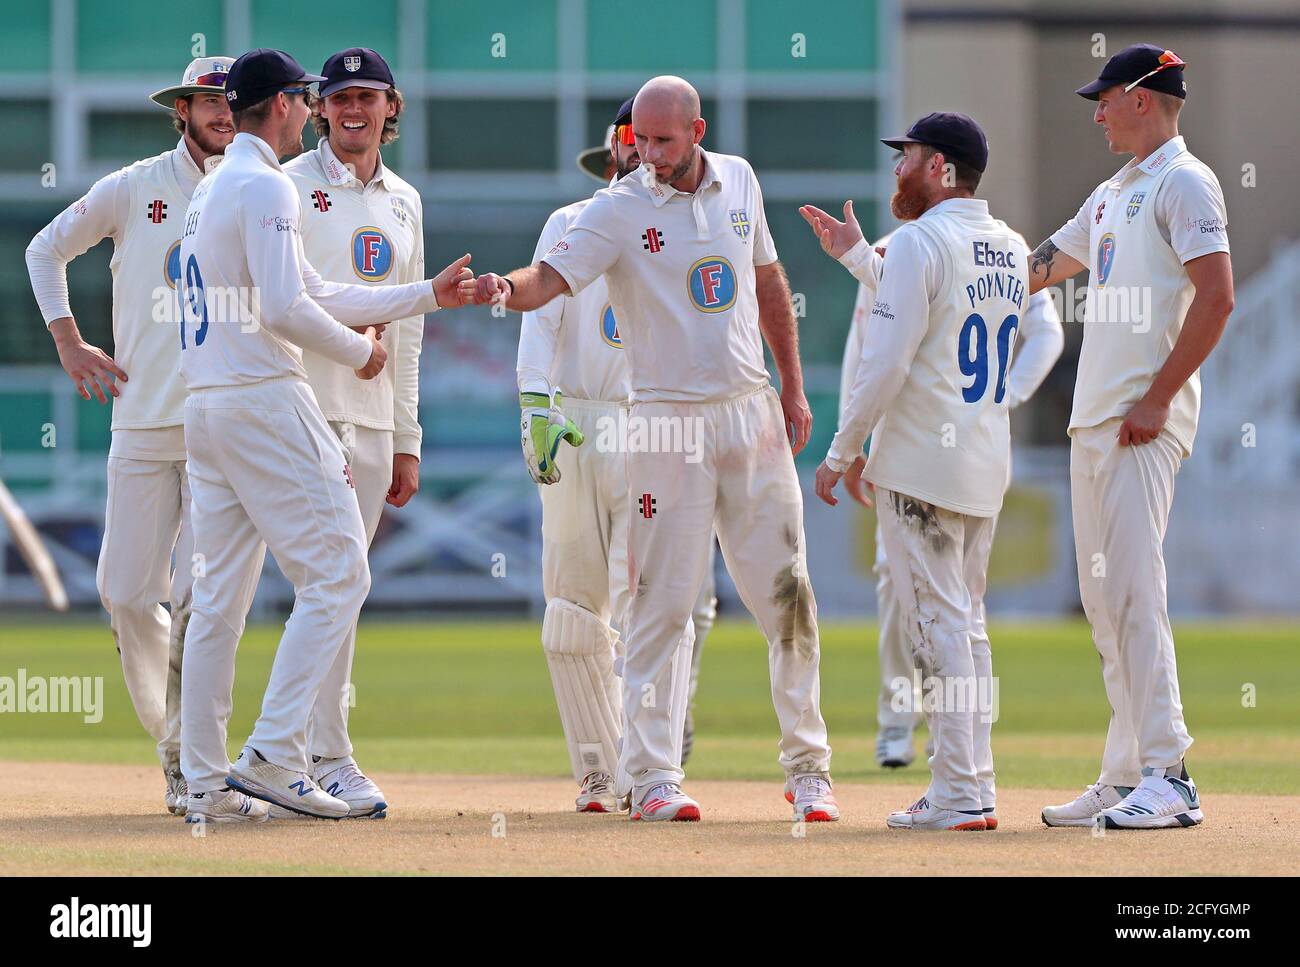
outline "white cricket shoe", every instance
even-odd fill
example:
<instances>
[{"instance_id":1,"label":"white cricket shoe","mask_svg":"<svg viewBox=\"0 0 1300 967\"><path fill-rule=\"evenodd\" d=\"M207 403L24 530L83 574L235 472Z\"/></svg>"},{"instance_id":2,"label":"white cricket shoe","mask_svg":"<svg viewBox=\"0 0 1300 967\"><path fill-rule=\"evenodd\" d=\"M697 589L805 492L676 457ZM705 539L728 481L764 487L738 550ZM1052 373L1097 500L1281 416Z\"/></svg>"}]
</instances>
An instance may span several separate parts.
<instances>
[{"instance_id":1,"label":"white cricket shoe","mask_svg":"<svg viewBox=\"0 0 1300 967\"><path fill-rule=\"evenodd\" d=\"M879 732L875 749L875 761L880 767L892 769L906 767L914 761L913 735L912 730L901 726L885 727Z\"/></svg>"},{"instance_id":2,"label":"white cricket shoe","mask_svg":"<svg viewBox=\"0 0 1300 967\"><path fill-rule=\"evenodd\" d=\"M204 793L188 794L185 806L185 822L189 824L250 822L251 823L264 823L270 818L267 804L252 798L234 789L227 789Z\"/></svg>"},{"instance_id":3,"label":"white cricket shoe","mask_svg":"<svg viewBox=\"0 0 1300 967\"><path fill-rule=\"evenodd\" d=\"M1044 807L1041 814L1042 821L1046 826L1071 827L1086 827L1094 825L1095 817L1105 809L1119 804L1131 790L1124 787L1118 787L1095 782L1074 800L1065 804Z\"/></svg>"},{"instance_id":4,"label":"white cricket shoe","mask_svg":"<svg viewBox=\"0 0 1300 967\"><path fill-rule=\"evenodd\" d=\"M892 812L887 818L887 824L890 828L935 831L982 831L988 828L982 811L966 812L937 807L930 804L924 795L908 809Z\"/></svg>"},{"instance_id":5,"label":"white cricket shoe","mask_svg":"<svg viewBox=\"0 0 1300 967\"><path fill-rule=\"evenodd\" d=\"M999 824L998 818L996 814L995 807L992 806L982 807L982 811L987 830L992 831L997 829Z\"/></svg>"},{"instance_id":6,"label":"white cricket shoe","mask_svg":"<svg viewBox=\"0 0 1300 967\"><path fill-rule=\"evenodd\" d=\"M342 819L350 813L349 804L319 789L307 773L294 771L272 764L251 746L245 746L232 767L226 781L229 787L252 797L304 815L329 819Z\"/></svg>"},{"instance_id":7,"label":"white cricket shoe","mask_svg":"<svg viewBox=\"0 0 1300 967\"><path fill-rule=\"evenodd\" d=\"M829 777L818 774L804 774L787 779L785 787L785 799L794 806L794 820L804 822L834 822L840 818L838 805L833 795Z\"/></svg>"},{"instance_id":8,"label":"white cricket shoe","mask_svg":"<svg viewBox=\"0 0 1300 967\"><path fill-rule=\"evenodd\" d=\"M312 777L327 794L343 801L350 806L349 818L366 818L381 819L386 817L387 804L384 795L377 785L360 771L352 756L337 758L321 759L312 766Z\"/></svg>"},{"instance_id":9,"label":"white cricket shoe","mask_svg":"<svg viewBox=\"0 0 1300 967\"><path fill-rule=\"evenodd\" d=\"M169 813L176 816L185 816L187 811L188 787L183 774L177 769L171 769L164 767L164 774L167 786L165 801L166 808Z\"/></svg>"},{"instance_id":10,"label":"white cricket shoe","mask_svg":"<svg viewBox=\"0 0 1300 967\"><path fill-rule=\"evenodd\" d=\"M612 776L604 772L594 771L585 776L581 785L580 793L576 800L576 811L582 813L608 813L620 811L622 800L615 794Z\"/></svg>"},{"instance_id":11,"label":"white cricket shoe","mask_svg":"<svg viewBox=\"0 0 1300 967\"><path fill-rule=\"evenodd\" d=\"M1195 826L1204 820L1196 787L1190 778L1159 777L1147 775L1121 802L1100 812L1106 828L1123 829L1148 829Z\"/></svg>"},{"instance_id":12,"label":"white cricket shoe","mask_svg":"<svg viewBox=\"0 0 1300 967\"><path fill-rule=\"evenodd\" d=\"M639 802L632 805L630 818L634 821L699 821L701 816L699 804L682 792L677 782L661 782L649 788Z\"/></svg>"}]
</instances>

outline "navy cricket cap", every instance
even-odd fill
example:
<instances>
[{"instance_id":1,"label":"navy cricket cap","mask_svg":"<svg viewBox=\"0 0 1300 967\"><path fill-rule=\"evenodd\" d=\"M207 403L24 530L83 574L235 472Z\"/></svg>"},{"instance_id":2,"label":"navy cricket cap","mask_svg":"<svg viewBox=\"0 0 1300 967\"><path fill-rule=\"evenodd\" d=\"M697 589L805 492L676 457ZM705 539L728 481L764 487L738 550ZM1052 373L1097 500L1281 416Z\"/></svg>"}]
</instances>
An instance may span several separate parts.
<instances>
[{"instance_id":1,"label":"navy cricket cap","mask_svg":"<svg viewBox=\"0 0 1300 967\"><path fill-rule=\"evenodd\" d=\"M628 99L621 105L617 114L613 122L615 126L632 122L631 121L634 97Z\"/></svg>"},{"instance_id":2,"label":"navy cricket cap","mask_svg":"<svg viewBox=\"0 0 1300 967\"><path fill-rule=\"evenodd\" d=\"M359 87L382 90L395 86L393 76L388 64L381 55L372 49L356 47L347 49L334 54L327 59L322 69L325 79L321 85L319 93L322 98L348 87Z\"/></svg>"},{"instance_id":3,"label":"navy cricket cap","mask_svg":"<svg viewBox=\"0 0 1300 967\"><path fill-rule=\"evenodd\" d=\"M1184 77L1185 62L1169 49L1143 43L1129 46L1109 59L1097 80L1078 89L1076 93L1085 98L1096 101L1102 92L1116 85L1125 85L1126 92L1138 86L1186 99L1186 88Z\"/></svg>"},{"instance_id":4,"label":"navy cricket cap","mask_svg":"<svg viewBox=\"0 0 1300 967\"><path fill-rule=\"evenodd\" d=\"M289 53L272 49L260 48L246 52L234 61L226 78L225 95L232 111L239 111L252 107L286 87L301 83L308 84L322 82L324 77L308 73Z\"/></svg>"},{"instance_id":5,"label":"navy cricket cap","mask_svg":"<svg viewBox=\"0 0 1300 967\"><path fill-rule=\"evenodd\" d=\"M923 117L912 125L904 136L882 139L882 143L901 151L906 143L925 144L941 152L947 157L964 163L982 173L987 166L988 156L987 138L978 124L967 115L953 112L934 112Z\"/></svg>"}]
</instances>

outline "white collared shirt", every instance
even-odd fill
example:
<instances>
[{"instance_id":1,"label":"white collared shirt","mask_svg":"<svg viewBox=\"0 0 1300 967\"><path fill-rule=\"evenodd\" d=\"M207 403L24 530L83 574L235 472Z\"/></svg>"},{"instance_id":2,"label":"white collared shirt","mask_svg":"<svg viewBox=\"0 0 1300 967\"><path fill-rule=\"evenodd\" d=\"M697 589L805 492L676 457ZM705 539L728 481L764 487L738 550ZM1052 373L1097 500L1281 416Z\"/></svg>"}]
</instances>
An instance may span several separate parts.
<instances>
[{"instance_id":1,"label":"white collared shirt","mask_svg":"<svg viewBox=\"0 0 1300 967\"><path fill-rule=\"evenodd\" d=\"M1145 394L1178 338L1195 290L1184 266L1193 259L1216 252L1228 252L1226 208L1219 183L1211 169L1188 152L1181 135L1165 143L1139 164L1134 158L1096 188L1076 214L1050 238L1059 249L1090 268L1087 314L1069 431L1095 426L1126 414ZM1199 416L1199 376L1196 372L1175 395L1166 428L1190 456Z\"/></svg>"},{"instance_id":2,"label":"white collared shirt","mask_svg":"<svg viewBox=\"0 0 1300 967\"><path fill-rule=\"evenodd\" d=\"M656 181L649 165L597 194L542 259L559 273L575 296L603 274L629 369L632 401L715 401L738 397L767 385L755 287L755 267L776 262L777 254L765 219L761 190L750 165L743 158L703 151L705 166L699 189L689 195Z\"/></svg>"},{"instance_id":3,"label":"white collared shirt","mask_svg":"<svg viewBox=\"0 0 1300 967\"><path fill-rule=\"evenodd\" d=\"M284 171L293 181L303 216L300 225L305 255L322 277L332 282L385 286L418 282L424 278L424 246L421 199L417 191L380 162L368 184L363 185L332 150L328 139L322 139L316 149L302 154L284 165ZM382 340L390 356L384 371L373 380L360 381L352 371L309 349L303 352L304 369L326 419L394 432L394 451L419 456L421 441L418 406L419 390L419 364L424 324L423 314L400 319L387 329Z\"/></svg>"},{"instance_id":4,"label":"white collared shirt","mask_svg":"<svg viewBox=\"0 0 1300 967\"><path fill-rule=\"evenodd\" d=\"M27 248L26 259L33 292L47 327L56 319L72 316L67 281L67 264L107 237L113 239L112 276L112 322L115 362L128 374L128 382L118 384L121 395L113 401L112 426L113 430L148 429L182 425L185 389L179 373L178 309L175 292L179 269L179 242L187 205L198 182L220 162L220 155L206 159L204 171L196 165L182 137L175 148L107 174L37 234Z\"/></svg>"},{"instance_id":5,"label":"white collared shirt","mask_svg":"<svg viewBox=\"0 0 1300 967\"><path fill-rule=\"evenodd\" d=\"M189 390L247 384L286 376L305 379L300 348L307 348L348 369L362 368L370 357L370 342L346 326L370 325L435 310L436 302L430 282L383 287L325 282L304 256L300 231L301 212L297 192L267 142L241 131L227 149L224 163L196 189L186 215L180 252L182 288L181 371Z\"/></svg>"}]
</instances>

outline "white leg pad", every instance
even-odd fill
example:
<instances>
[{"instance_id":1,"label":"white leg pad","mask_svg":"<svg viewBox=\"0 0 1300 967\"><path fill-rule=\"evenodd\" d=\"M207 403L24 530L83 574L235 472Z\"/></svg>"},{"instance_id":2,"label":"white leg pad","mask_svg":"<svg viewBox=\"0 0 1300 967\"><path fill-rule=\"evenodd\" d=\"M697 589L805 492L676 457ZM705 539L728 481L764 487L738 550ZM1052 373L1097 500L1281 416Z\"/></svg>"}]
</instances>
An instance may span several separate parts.
<instances>
[{"instance_id":1,"label":"white leg pad","mask_svg":"<svg viewBox=\"0 0 1300 967\"><path fill-rule=\"evenodd\" d=\"M618 633L592 612L562 598L553 598L547 605L542 628L542 640L570 755L574 778L580 782L589 773L599 771L613 776L618 762L622 731L621 692L613 667Z\"/></svg>"}]
</instances>

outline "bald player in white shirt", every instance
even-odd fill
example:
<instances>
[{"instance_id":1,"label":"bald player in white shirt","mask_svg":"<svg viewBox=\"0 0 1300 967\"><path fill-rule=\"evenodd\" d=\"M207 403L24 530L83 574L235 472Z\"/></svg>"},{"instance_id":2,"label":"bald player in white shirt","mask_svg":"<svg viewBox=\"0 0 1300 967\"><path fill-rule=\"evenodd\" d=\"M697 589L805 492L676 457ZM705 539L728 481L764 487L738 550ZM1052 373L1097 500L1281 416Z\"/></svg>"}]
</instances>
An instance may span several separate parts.
<instances>
[{"instance_id":1,"label":"bald player in white shirt","mask_svg":"<svg viewBox=\"0 0 1300 967\"><path fill-rule=\"evenodd\" d=\"M383 56L367 48L348 48L325 60L319 100L312 102L312 122L321 139L317 147L283 165L296 188L303 216L301 232L306 257L326 281L382 286L412 283L424 279L424 243L421 199L417 191L383 163L380 147L397 139L402 100ZM304 348L303 367L325 418L342 444L352 475L369 545L373 540L386 503L402 508L418 490L421 438L418 403L423 317L417 314L391 323L382 337L390 360L375 380L359 381L352 370ZM353 626L322 686L311 719L308 738L313 777L327 792L350 803L353 817L383 817L388 804L383 793L356 765L347 723L357 631Z\"/></svg>"},{"instance_id":2,"label":"bald player in white shirt","mask_svg":"<svg viewBox=\"0 0 1300 967\"><path fill-rule=\"evenodd\" d=\"M798 821L829 821L839 817L829 780L830 750L819 706L819 649L815 603L806 567L800 490L791 452L805 445L812 421L803 392L790 294L768 231L758 182L745 159L701 150L705 128L695 90L679 77L658 77L646 83L635 99L632 119L642 170L597 195L541 262L509 274L481 276L477 299L506 298L507 307L532 310L567 292L575 295L604 274L627 357L632 388L631 421L679 430L678 451L689 431L701 442L697 463L684 454L630 446L627 461L631 521L628 538L630 601L624 637L624 739L619 768L631 785L632 820L699 819L699 806L683 792L669 705L672 659L691 632L690 614L708 562L712 529L716 528L728 569L769 644L772 695L782 733L780 758ZM770 385L761 348L766 336L783 379L780 399Z\"/></svg>"},{"instance_id":3,"label":"bald player in white shirt","mask_svg":"<svg viewBox=\"0 0 1300 967\"><path fill-rule=\"evenodd\" d=\"M179 249L184 213L196 184L219 162L235 131L223 92L231 57L205 57L188 64L179 84L151 95L152 101L170 110L182 137L174 149L127 166L100 179L33 239L26 252L29 275L39 308L55 340L61 362L84 399L113 397L104 535L97 570L97 586L120 655L126 686L139 721L155 741L167 784L165 803L169 813L184 815L187 793L180 767L180 669L192 582L192 543L183 420L185 389L178 370L178 307ZM66 265L105 238L113 239L113 358L83 340L70 307Z\"/></svg>"},{"instance_id":4,"label":"bald player in white shirt","mask_svg":"<svg viewBox=\"0 0 1300 967\"><path fill-rule=\"evenodd\" d=\"M1180 828L1203 821L1199 795L1185 768L1184 755L1193 742L1183 720L1173 636L1168 617L1163 541L1172 504L1176 472L1192 450L1199 414L1199 369L1224 331L1234 300L1224 198L1213 171L1189 152L1177 128L1186 93L1183 61L1170 50L1139 43L1111 57L1098 79L1076 92L1098 103L1094 115L1113 153L1134 156L1114 176L1099 185L1074 216L1034 252L1030 266L1033 291L1090 270L1087 312L1070 424L1072 506L1081 598L1091 626L1112 713L1098 780L1071 802L1043 809L1046 825L1127 828Z\"/></svg>"},{"instance_id":5,"label":"bald player in white shirt","mask_svg":"<svg viewBox=\"0 0 1300 967\"><path fill-rule=\"evenodd\" d=\"M828 505L838 503L832 492L845 472L855 468L876 487L879 522L901 614L919 664L932 670L942 695L932 715L935 745L929 790L909 808L889 814L889 827L919 830L988 830L985 809L996 823L991 729L993 717L991 648L985 626L983 600L995 518L1001 506L1009 472L1009 430L1006 383L1020 318L1027 308L1026 246L1016 233L989 215L987 202L973 197L988 160L987 140L977 124L964 114L935 113L918 120L904 137L883 140L904 153L895 170L899 184L890 208L906 224L897 230L881 266L853 218L841 223L810 205L801 210L829 252L860 280L881 279L852 393L833 443L817 474L817 493ZM871 453L862 469L862 447L871 434Z\"/></svg>"},{"instance_id":6,"label":"bald player in white shirt","mask_svg":"<svg viewBox=\"0 0 1300 967\"><path fill-rule=\"evenodd\" d=\"M196 578L183 675L182 764L190 789L187 821L262 821L269 813L263 802L321 818L344 818L351 805L319 788L308 770L307 725L321 686L351 630L369 587L365 528L342 446L330 430L306 379L300 347L306 347L370 380L380 373L388 357L372 325L461 303L456 281L468 276L463 257L432 281L390 286L345 285L323 281L303 255L300 228L302 213L296 188L276 159L302 151L301 132L309 114L306 84L320 80L283 52L259 48L240 57L232 67L226 90L237 131L223 166L197 189L187 212L182 247L181 371L187 385L186 436L196 551L204 556L204 571ZM276 653L260 716L236 763L227 762L226 743L237 646L267 546L295 588L295 603ZM336 322L369 327L365 336Z\"/></svg>"},{"instance_id":7,"label":"bald player in white shirt","mask_svg":"<svg viewBox=\"0 0 1300 967\"><path fill-rule=\"evenodd\" d=\"M900 623L900 611L885 554L885 546L877 522L875 571L879 633L878 646L880 681L877 705L878 734L875 755L877 764L887 768L905 767L914 760L913 731L921 716L922 698L916 686L914 672L916 665L908 637ZM1033 395L1061 356L1065 340L1060 315L1048 292L1042 290L1030 297L1027 310L1021 319L1011 369L1007 379L1007 402L1013 411ZM840 393L840 416L844 417L868 336L868 322L875 299L883 260L872 260L868 266L869 276L859 286L843 360ZM873 505L859 477L845 478L845 486L851 497L868 508ZM893 232L875 242L876 249L887 247ZM931 670L921 669L923 680ZM986 812L986 822L995 813Z\"/></svg>"},{"instance_id":8,"label":"bald player in white shirt","mask_svg":"<svg viewBox=\"0 0 1300 967\"><path fill-rule=\"evenodd\" d=\"M543 508L543 585L547 603L541 636L579 794L575 803L578 812L605 813L627 807L614 790L622 734L622 706L618 676L622 647L619 637L629 597L626 541L629 510L625 453L601 440L625 418L631 389L618 326L603 277L575 296L562 296L522 316L518 360L518 382L524 411L523 446L530 474L538 484ZM684 759L688 702L698 670L697 656L716 612L711 567L693 611L694 653L682 647L673 658L672 691L673 728L684 736L679 758ZM610 184L641 167L631 128L632 98L627 100L607 133L603 184ZM536 246L535 260L541 260L591 201L585 198L551 213ZM535 431L581 445L554 451ZM562 411L564 423L554 421Z\"/></svg>"}]
</instances>

